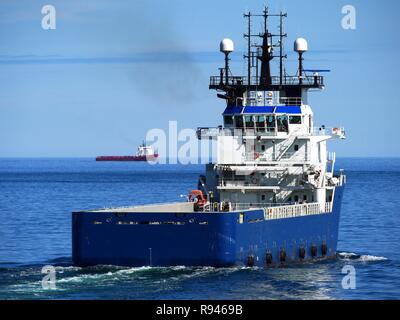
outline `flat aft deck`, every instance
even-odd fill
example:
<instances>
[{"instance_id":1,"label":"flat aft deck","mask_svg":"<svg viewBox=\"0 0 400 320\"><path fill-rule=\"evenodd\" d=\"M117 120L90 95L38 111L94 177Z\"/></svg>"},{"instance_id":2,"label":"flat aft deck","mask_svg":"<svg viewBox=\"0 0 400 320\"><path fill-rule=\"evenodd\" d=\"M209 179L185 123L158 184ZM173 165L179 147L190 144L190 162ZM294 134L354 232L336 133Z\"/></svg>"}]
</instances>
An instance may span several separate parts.
<instances>
[{"instance_id":1,"label":"flat aft deck","mask_svg":"<svg viewBox=\"0 0 400 320\"><path fill-rule=\"evenodd\" d=\"M173 212L176 213L191 213L195 212L194 209L194 202L178 202L176 203L156 204L135 206L112 208L107 208L95 210L88 210L83 212L100 213L108 212L111 213L139 213L137 212L144 213L164 213L162 212L169 213Z\"/></svg>"}]
</instances>

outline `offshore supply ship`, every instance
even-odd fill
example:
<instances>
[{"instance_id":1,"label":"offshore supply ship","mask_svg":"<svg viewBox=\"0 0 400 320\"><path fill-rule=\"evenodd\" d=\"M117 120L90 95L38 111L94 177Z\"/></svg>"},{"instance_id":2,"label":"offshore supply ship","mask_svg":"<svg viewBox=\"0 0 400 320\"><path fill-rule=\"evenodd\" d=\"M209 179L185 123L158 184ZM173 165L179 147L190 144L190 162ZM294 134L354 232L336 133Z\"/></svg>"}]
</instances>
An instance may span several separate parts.
<instances>
[{"instance_id":1,"label":"offshore supply ship","mask_svg":"<svg viewBox=\"0 0 400 320\"><path fill-rule=\"evenodd\" d=\"M217 151L216 162L207 164L205 174L200 176L197 188L189 193L187 202L181 202L73 212L72 218L73 263L83 266L99 264L108 264L134 266L170 266L175 265L198 266L265 266L336 257L338 230L342 198L346 180L343 170L335 174L335 154L327 152L327 141L333 138L345 139L345 130L340 127L314 127L314 114L308 102L307 92L324 88L324 78L315 70L304 70L303 65L303 55L308 49L307 41L301 37L295 40L294 49L298 54L298 69L295 75L286 74L284 41L287 36L282 27L286 13L270 14L266 7L261 14L246 13L247 25L247 51L244 56L247 67L247 76L233 76L229 67L230 54L235 47L230 39L224 39L219 46L225 57L225 64L218 75L210 78L209 88L218 91L218 97L226 101L226 108L223 113L223 125L215 128L197 128L198 139L216 139ZM254 19L263 19L263 31L259 34L252 34L252 23ZM275 35L269 31L267 23L271 20L279 21L279 31ZM279 75L271 76L271 61L276 58L279 64Z\"/></svg>"},{"instance_id":2,"label":"offshore supply ship","mask_svg":"<svg viewBox=\"0 0 400 320\"><path fill-rule=\"evenodd\" d=\"M153 148L150 146L146 146L145 142L143 142L138 148L136 155L118 156L100 156L96 157L96 161L154 161L159 157L158 153L154 152Z\"/></svg>"}]
</instances>

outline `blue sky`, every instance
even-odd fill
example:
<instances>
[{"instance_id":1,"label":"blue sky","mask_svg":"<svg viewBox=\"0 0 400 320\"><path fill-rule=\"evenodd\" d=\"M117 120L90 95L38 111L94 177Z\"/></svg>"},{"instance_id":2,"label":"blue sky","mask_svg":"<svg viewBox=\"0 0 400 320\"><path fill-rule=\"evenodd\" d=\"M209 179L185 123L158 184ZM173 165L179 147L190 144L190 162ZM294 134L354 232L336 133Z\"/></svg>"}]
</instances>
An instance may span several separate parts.
<instances>
[{"instance_id":1,"label":"blue sky","mask_svg":"<svg viewBox=\"0 0 400 320\"><path fill-rule=\"evenodd\" d=\"M208 76L217 73L224 57L218 52L220 39L228 36L234 40L237 49L232 56L232 70L236 75L244 72L241 56L245 45L242 35L245 27L242 15L246 10L261 11L266 1L185 1L181 0L111 1L66 1L14 1L2 0L0 4L0 157L53 157L95 156L101 154L129 154L134 152L150 128L168 128L168 120L177 120L180 128L220 125L224 102L208 89ZM344 125L349 139L330 145L341 156L400 156L399 130L400 116L400 100L397 96L399 69L398 54L400 47L398 39L400 2L396 1L333 1L269 1L271 11L283 9L288 12L286 30L289 36L286 45L289 57L287 66L294 74L296 57L292 52L292 43L297 36L308 38L310 51L305 54L305 68L332 69L326 80L327 87L324 91L310 94L310 103L316 115L316 124L331 126ZM54 5L57 13L57 30L43 30L41 8L48 3ZM349 4L356 8L357 22L356 30L345 30L341 27L342 7Z\"/></svg>"}]
</instances>

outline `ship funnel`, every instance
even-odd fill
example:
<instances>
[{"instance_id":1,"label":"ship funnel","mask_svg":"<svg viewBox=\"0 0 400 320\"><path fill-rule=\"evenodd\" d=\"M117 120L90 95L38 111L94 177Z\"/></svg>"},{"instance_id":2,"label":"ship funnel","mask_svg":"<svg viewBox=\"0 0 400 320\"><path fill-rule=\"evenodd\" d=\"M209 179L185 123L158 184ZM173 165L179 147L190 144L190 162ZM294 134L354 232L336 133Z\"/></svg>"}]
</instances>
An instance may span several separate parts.
<instances>
[{"instance_id":1,"label":"ship funnel","mask_svg":"<svg viewBox=\"0 0 400 320\"><path fill-rule=\"evenodd\" d=\"M307 41L303 38L297 38L294 43L294 51L296 51L299 55L299 67L298 71L299 79L299 83L302 84L303 66L303 53L307 52L308 50L308 45Z\"/></svg>"},{"instance_id":2,"label":"ship funnel","mask_svg":"<svg viewBox=\"0 0 400 320\"><path fill-rule=\"evenodd\" d=\"M224 38L220 43L220 51L225 54L225 71L224 69L225 77L225 85L228 85L228 83L229 77L228 79L229 73L229 54L234 51L234 44L232 40L227 38ZM222 81L222 76L221 79Z\"/></svg>"}]
</instances>

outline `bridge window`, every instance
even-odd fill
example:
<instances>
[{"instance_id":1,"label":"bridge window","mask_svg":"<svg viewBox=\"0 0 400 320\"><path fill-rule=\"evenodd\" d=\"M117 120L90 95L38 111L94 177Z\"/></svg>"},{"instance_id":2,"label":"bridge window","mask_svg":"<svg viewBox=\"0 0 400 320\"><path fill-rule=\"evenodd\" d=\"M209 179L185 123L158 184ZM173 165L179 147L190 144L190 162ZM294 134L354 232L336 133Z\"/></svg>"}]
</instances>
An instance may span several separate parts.
<instances>
[{"instance_id":1,"label":"bridge window","mask_svg":"<svg viewBox=\"0 0 400 320\"><path fill-rule=\"evenodd\" d=\"M269 115L271 116L267 116L266 119L267 130L270 131L274 131L275 125L275 116Z\"/></svg>"},{"instance_id":2,"label":"bridge window","mask_svg":"<svg viewBox=\"0 0 400 320\"><path fill-rule=\"evenodd\" d=\"M278 131L281 132L288 132L288 117L285 115L280 115L282 116L277 116L277 121Z\"/></svg>"},{"instance_id":3,"label":"bridge window","mask_svg":"<svg viewBox=\"0 0 400 320\"><path fill-rule=\"evenodd\" d=\"M301 116L289 116L289 123L292 124L301 124Z\"/></svg>"},{"instance_id":4,"label":"bridge window","mask_svg":"<svg viewBox=\"0 0 400 320\"><path fill-rule=\"evenodd\" d=\"M227 125L233 125L233 117L231 116L224 116L224 124Z\"/></svg>"},{"instance_id":5,"label":"bridge window","mask_svg":"<svg viewBox=\"0 0 400 320\"><path fill-rule=\"evenodd\" d=\"M254 121L253 116L245 116L245 124L246 128L254 128Z\"/></svg>"},{"instance_id":6,"label":"bridge window","mask_svg":"<svg viewBox=\"0 0 400 320\"><path fill-rule=\"evenodd\" d=\"M243 128L243 117L241 116L235 116L235 120L236 128Z\"/></svg>"},{"instance_id":7,"label":"bridge window","mask_svg":"<svg viewBox=\"0 0 400 320\"><path fill-rule=\"evenodd\" d=\"M257 129L265 130L265 116L256 116L256 125Z\"/></svg>"}]
</instances>

